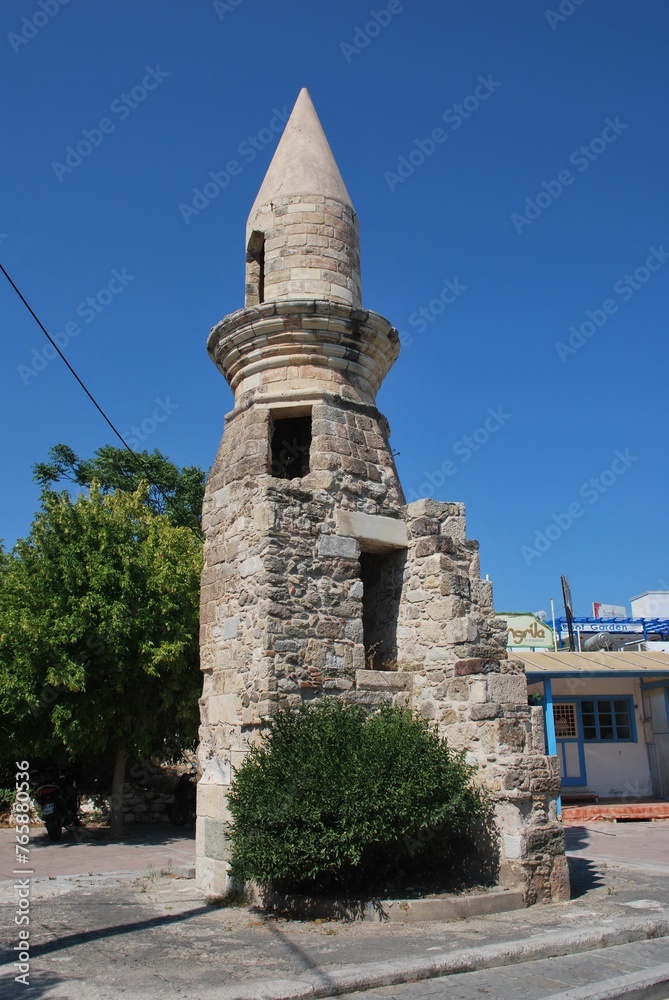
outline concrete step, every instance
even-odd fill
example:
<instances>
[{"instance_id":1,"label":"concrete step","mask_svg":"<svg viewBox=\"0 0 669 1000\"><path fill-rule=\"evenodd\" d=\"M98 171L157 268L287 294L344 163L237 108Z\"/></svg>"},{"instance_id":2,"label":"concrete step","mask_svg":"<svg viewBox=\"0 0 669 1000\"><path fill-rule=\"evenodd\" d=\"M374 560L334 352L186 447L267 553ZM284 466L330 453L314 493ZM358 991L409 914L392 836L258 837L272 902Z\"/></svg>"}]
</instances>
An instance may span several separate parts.
<instances>
[{"instance_id":1,"label":"concrete step","mask_svg":"<svg viewBox=\"0 0 669 1000\"><path fill-rule=\"evenodd\" d=\"M669 982L669 914L665 911L655 919L624 919L576 930L543 933L529 939L509 941L451 952L440 947L431 949L432 955L414 956L306 972L295 979L256 979L221 988L216 1000L298 1000L302 998L330 998L343 995L396 997L408 1000L446 996L460 1000L479 1000L483 995L489 1000L540 1000L576 987L603 982L617 976L657 969L658 983Z\"/></svg>"},{"instance_id":2,"label":"concrete step","mask_svg":"<svg viewBox=\"0 0 669 1000\"><path fill-rule=\"evenodd\" d=\"M510 967L484 970L348 994L352 998L372 1000L384 997L388 1000L433 1000L444 997L451 1000L569 1000L665 1000L669 995L669 938L661 938L556 958L523 963Z\"/></svg>"}]
</instances>

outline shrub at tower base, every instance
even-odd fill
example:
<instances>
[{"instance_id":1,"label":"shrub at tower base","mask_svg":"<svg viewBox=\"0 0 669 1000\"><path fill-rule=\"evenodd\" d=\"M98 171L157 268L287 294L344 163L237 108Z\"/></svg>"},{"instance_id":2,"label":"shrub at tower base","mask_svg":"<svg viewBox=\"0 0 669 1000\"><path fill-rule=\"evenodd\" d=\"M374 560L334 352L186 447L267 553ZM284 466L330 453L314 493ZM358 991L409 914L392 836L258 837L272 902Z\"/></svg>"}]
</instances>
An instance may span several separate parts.
<instances>
[{"instance_id":1,"label":"shrub at tower base","mask_svg":"<svg viewBox=\"0 0 669 1000\"><path fill-rule=\"evenodd\" d=\"M253 747L235 774L229 798L233 879L285 891L357 893L372 892L419 871L446 871L477 828L481 832L487 809L485 794L473 784L474 769L448 747L426 720L413 716L408 709L386 706L370 716L364 709L325 698L294 710L282 709L273 717L262 745Z\"/></svg>"}]
</instances>

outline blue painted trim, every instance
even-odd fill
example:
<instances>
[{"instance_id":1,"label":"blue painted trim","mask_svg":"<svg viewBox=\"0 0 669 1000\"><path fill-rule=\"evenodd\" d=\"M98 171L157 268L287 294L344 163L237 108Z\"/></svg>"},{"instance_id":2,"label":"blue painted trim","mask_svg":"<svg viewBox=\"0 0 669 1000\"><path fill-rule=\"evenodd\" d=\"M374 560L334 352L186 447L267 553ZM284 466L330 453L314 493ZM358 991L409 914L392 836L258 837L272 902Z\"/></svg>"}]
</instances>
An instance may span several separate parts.
<instances>
[{"instance_id":1,"label":"blue painted trim","mask_svg":"<svg viewBox=\"0 0 669 1000\"><path fill-rule=\"evenodd\" d=\"M547 676L544 680L544 696L545 698L544 711L547 751L549 755L557 755L557 748L555 726L553 712L553 699L551 679Z\"/></svg>"},{"instance_id":2,"label":"blue painted trim","mask_svg":"<svg viewBox=\"0 0 669 1000\"><path fill-rule=\"evenodd\" d=\"M579 765L579 776L570 778L565 777L561 778L563 786L586 786L587 782L586 765L585 761L584 744L582 738L570 738L559 741L563 746L568 743L574 743L578 745ZM564 761L564 751L562 754L562 761Z\"/></svg>"},{"instance_id":3,"label":"blue painted trim","mask_svg":"<svg viewBox=\"0 0 669 1000\"><path fill-rule=\"evenodd\" d=\"M669 684L669 678L666 679L649 683L644 683L643 678L641 682L643 690L648 690L658 688L667 687Z\"/></svg>"},{"instance_id":4,"label":"blue painted trim","mask_svg":"<svg viewBox=\"0 0 669 1000\"><path fill-rule=\"evenodd\" d=\"M578 698L558 697L553 698L551 689L551 714L552 726L556 747L556 753L560 761L562 771L566 771L564 746L568 743L577 743L579 762L579 773L577 777L562 777L562 786L587 786L587 779L584 747L582 735L575 737L560 738L559 742L556 735L552 708L554 703L565 703L576 704L578 733L582 734L582 725L580 707L577 703Z\"/></svg>"},{"instance_id":5,"label":"blue painted trim","mask_svg":"<svg viewBox=\"0 0 669 1000\"><path fill-rule=\"evenodd\" d=\"M553 700L551 680L550 677L545 677L543 681L544 696L543 707L546 741L547 754L551 756L558 756L555 728L553 710ZM559 794L556 799L556 808L557 818L560 819L562 814L562 808L561 797Z\"/></svg>"}]
</instances>

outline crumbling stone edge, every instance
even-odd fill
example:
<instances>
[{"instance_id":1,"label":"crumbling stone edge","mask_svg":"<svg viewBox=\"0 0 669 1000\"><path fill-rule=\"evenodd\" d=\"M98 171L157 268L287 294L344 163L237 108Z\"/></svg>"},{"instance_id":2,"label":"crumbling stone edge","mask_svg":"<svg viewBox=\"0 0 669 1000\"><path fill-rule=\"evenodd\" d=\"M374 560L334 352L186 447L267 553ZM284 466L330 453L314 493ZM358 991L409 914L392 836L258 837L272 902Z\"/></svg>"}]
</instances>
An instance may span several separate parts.
<instances>
[{"instance_id":1,"label":"crumbling stone edge","mask_svg":"<svg viewBox=\"0 0 669 1000\"><path fill-rule=\"evenodd\" d=\"M447 894L421 898L399 899L362 899L328 898L261 890L254 885L252 891L253 900L266 911L278 913L289 913L291 917L298 919L336 919L346 921L360 920L383 923L411 923L429 921L452 921L514 910L523 909L525 904L522 890L497 887L470 895Z\"/></svg>"}]
</instances>

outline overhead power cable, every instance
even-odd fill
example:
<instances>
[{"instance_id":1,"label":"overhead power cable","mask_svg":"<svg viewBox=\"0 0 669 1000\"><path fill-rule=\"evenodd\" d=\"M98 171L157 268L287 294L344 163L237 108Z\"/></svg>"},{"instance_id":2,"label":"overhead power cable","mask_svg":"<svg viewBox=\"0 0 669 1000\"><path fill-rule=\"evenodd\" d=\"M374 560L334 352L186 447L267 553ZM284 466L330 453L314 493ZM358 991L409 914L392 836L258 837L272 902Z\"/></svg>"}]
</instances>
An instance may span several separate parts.
<instances>
[{"instance_id":1,"label":"overhead power cable","mask_svg":"<svg viewBox=\"0 0 669 1000\"><path fill-rule=\"evenodd\" d=\"M166 504L175 507L174 498L167 496L161 487L152 479L148 469L140 455L133 450L89 390L61 350L13 280L3 265L0 262L0 269L21 301L82 389L126 450L133 458L139 471L145 474L150 485L154 487L163 498ZM186 525L201 542L203 536L200 527L196 529L190 524ZM180 515L184 513L177 505L177 510Z\"/></svg>"}]
</instances>

